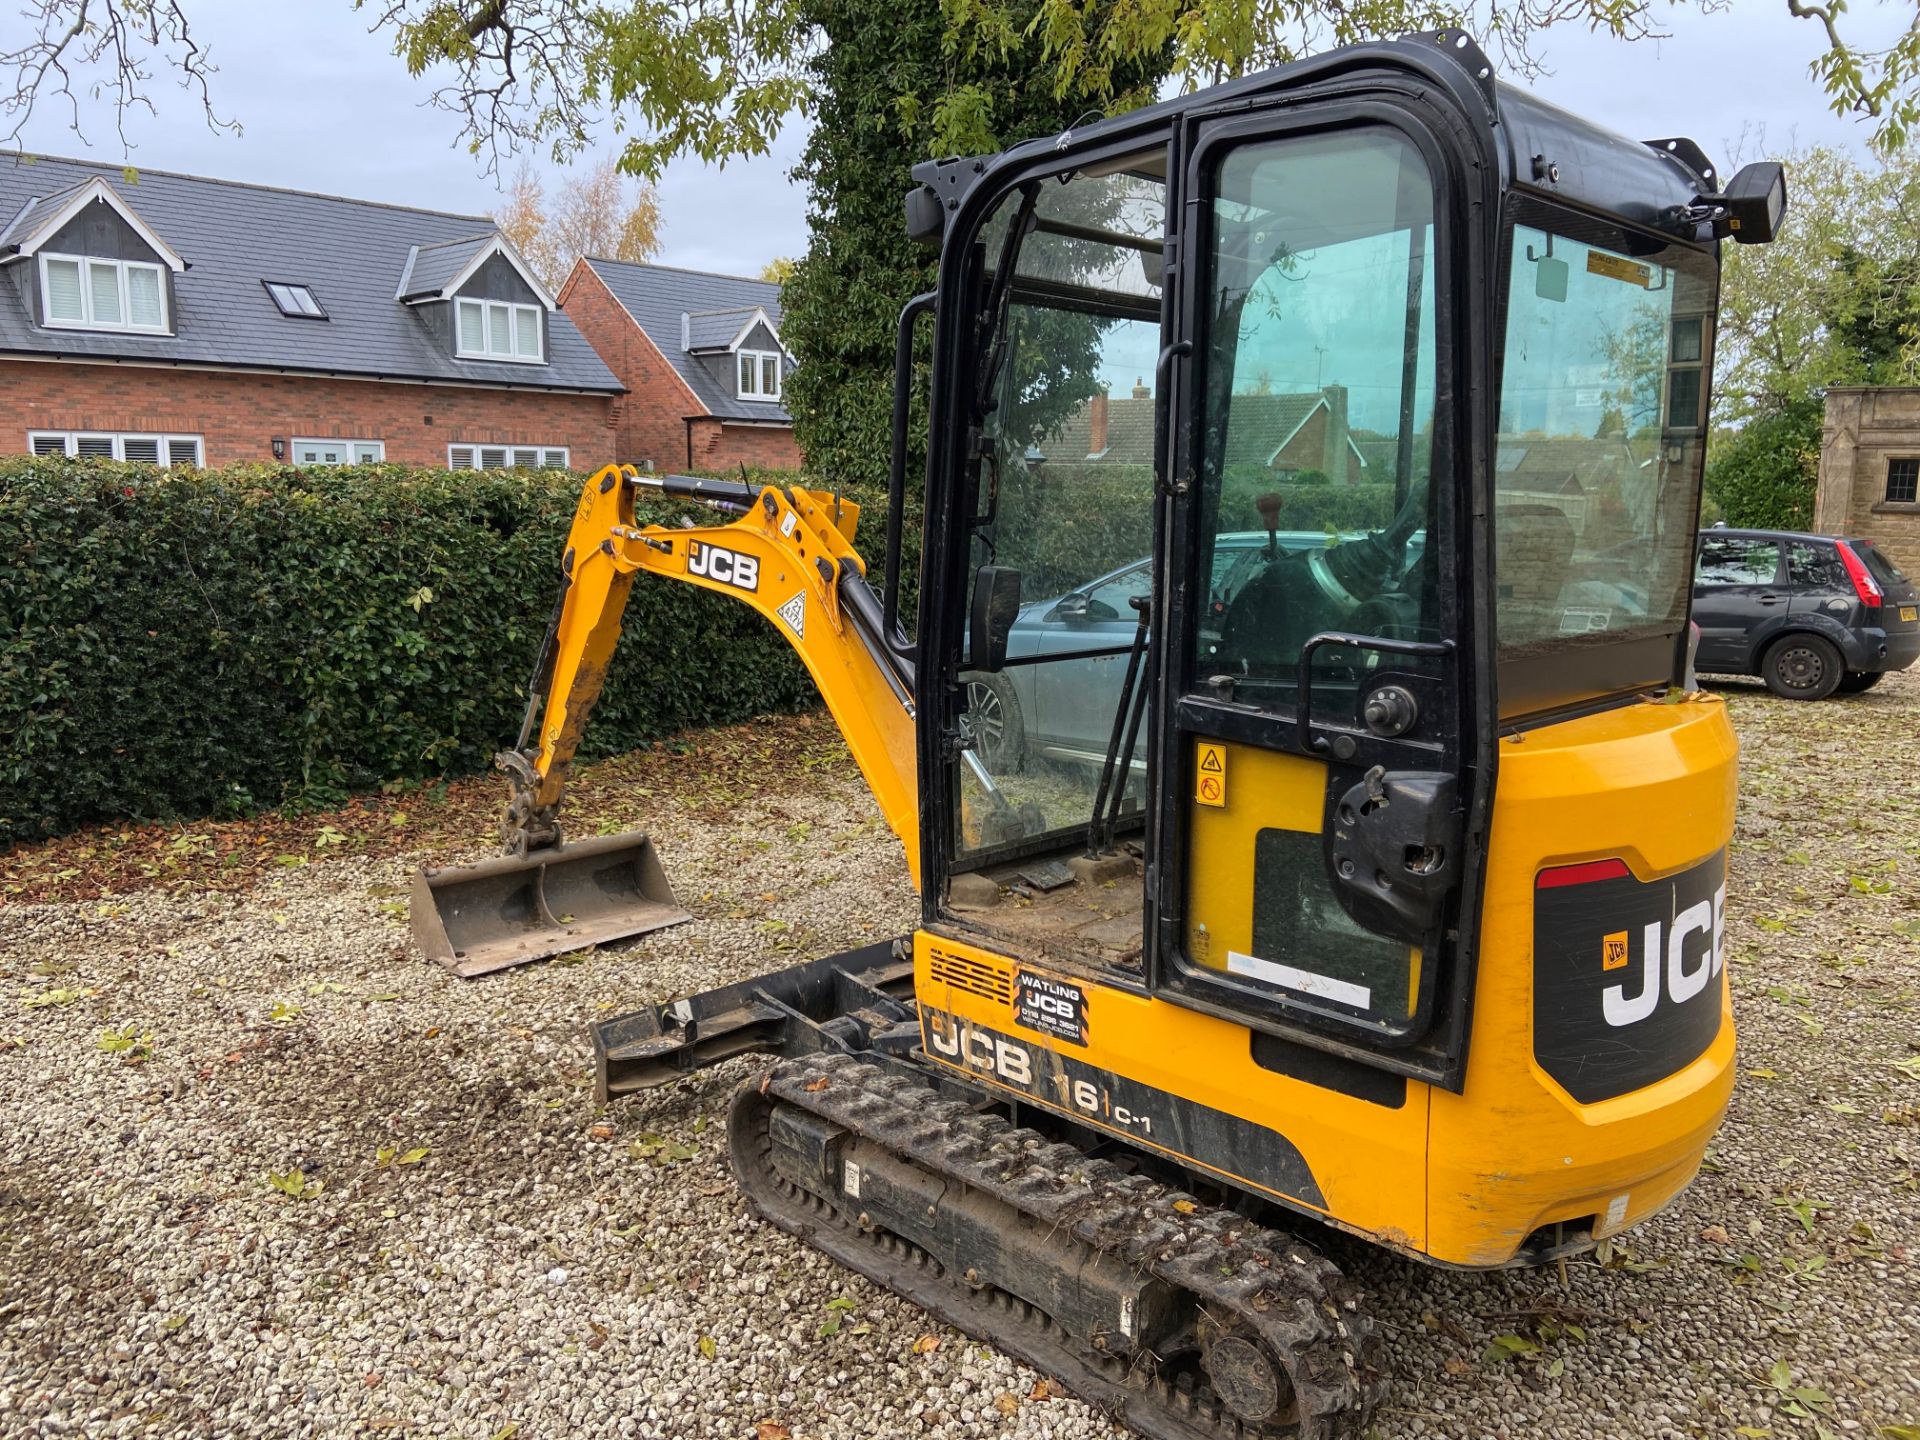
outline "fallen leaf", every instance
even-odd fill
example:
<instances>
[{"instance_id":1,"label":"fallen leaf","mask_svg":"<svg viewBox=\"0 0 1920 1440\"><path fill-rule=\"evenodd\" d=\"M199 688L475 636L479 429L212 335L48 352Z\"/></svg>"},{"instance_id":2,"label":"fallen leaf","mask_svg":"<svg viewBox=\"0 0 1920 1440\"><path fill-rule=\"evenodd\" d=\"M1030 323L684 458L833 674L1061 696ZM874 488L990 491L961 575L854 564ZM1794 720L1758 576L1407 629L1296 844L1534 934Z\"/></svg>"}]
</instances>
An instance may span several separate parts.
<instances>
[{"instance_id":1,"label":"fallen leaf","mask_svg":"<svg viewBox=\"0 0 1920 1440\"><path fill-rule=\"evenodd\" d=\"M590 1127L588 1134L591 1139L604 1141L612 1139L615 1133L615 1127L607 1123L599 1123Z\"/></svg>"},{"instance_id":2,"label":"fallen leaf","mask_svg":"<svg viewBox=\"0 0 1920 1440\"><path fill-rule=\"evenodd\" d=\"M704 1335L699 1338L698 1349L702 1357L710 1361L715 1359L717 1355L717 1343L714 1338L708 1335Z\"/></svg>"},{"instance_id":3,"label":"fallen leaf","mask_svg":"<svg viewBox=\"0 0 1920 1440\"><path fill-rule=\"evenodd\" d=\"M929 1354L938 1349L941 1343L940 1337L934 1334L928 1333L921 1336L913 1343L912 1353L916 1355L924 1355Z\"/></svg>"},{"instance_id":4,"label":"fallen leaf","mask_svg":"<svg viewBox=\"0 0 1920 1440\"><path fill-rule=\"evenodd\" d=\"M791 1440L791 1432L788 1426L772 1420L762 1420L756 1424L755 1440Z\"/></svg>"},{"instance_id":5,"label":"fallen leaf","mask_svg":"<svg viewBox=\"0 0 1920 1440\"><path fill-rule=\"evenodd\" d=\"M1718 1245L1730 1245L1732 1241L1731 1237L1724 1227L1716 1224L1705 1227L1701 1232L1701 1240Z\"/></svg>"},{"instance_id":6,"label":"fallen leaf","mask_svg":"<svg viewBox=\"0 0 1920 1440\"><path fill-rule=\"evenodd\" d=\"M803 1088L807 1093L816 1093L827 1088L830 1082L829 1077L822 1075L808 1082Z\"/></svg>"},{"instance_id":7,"label":"fallen leaf","mask_svg":"<svg viewBox=\"0 0 1920 1440\"><path fill-rule=\"evenodd\" d=\"M1196 1213L1198 1207L1193 1201L1183 1198L1172 1201L1172 1207L1176 1212L1184 1215Z\"/></svg>"},{"instance_id":8,"label":"fallen leaf","mask_svg":"<svg viewBox=\"0 0 1920 1440\"><path fill-rule=\"evenodd\" d=\"M1008 1392L1001 1392L994 1397L993 1404L995 1409L1004 1416L1013 1416L1018 1413L1019 1403L1017 1398Z\"/></svg>"},{"instance_id":9,"label":"fallen leaf","mask_svg":"<svg viewBox=\"0 0 1920 1440\"><path fill-rule=\"evenodd\" d=\"M1051 1379L1042 1376L1033 1386L1027 1397L1030 1402L1045 1402L1062 1396L1066 1393Z\"/></svg>"},{"instance_id":10,"label":"fallen leaf","mask_svg":"<svg viewBox=\"0 0 1920 1440\"><path fill-rule=\"evenodd\" d=\"M1448 1355L1444 1361L1444 1367L1449 1374L1456 1375L1472 1374L1473 1366L1463 1358L1455 1355Z\"/></svg>"}]
</instances>

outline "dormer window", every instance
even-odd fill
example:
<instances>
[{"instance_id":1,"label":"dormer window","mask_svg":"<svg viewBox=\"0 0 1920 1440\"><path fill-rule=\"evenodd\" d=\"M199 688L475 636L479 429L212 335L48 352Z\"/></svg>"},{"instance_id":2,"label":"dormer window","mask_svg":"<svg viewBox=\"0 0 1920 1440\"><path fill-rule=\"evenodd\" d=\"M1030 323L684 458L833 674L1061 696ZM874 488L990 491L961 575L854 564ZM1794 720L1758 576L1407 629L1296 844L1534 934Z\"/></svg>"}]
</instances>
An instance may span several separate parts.
<instances>
[{"instance_id":1,"label":"dormer window","mask_svg":"<svg viewBox=\"0 0 1920 1440\"><path fill-rule=\"evenodd\" d=\"M46 325L50 327L154 333L168 333L167 288L161 264L56 254L43 251L38 255Z\"/></svg>"},{"instance_id":2,"label":"dormer window","mask_svg":"<svg viewBox=\"0 0 1920 1440\"><path fill-rule=\"evenodd\" d=\"M737 397L741 399L771 402L779 401L781 393L781 355L777 352L741 350L737 352Z\"/></svg>"},{"instance_id":3,"label":"dormer window","mask_svg":"<svg viewBox=\"0 0 1920 1440\"><path fill-rule=\"evenodd\" d=\"M457 354L464 358L540 363L543 359L541 309L539 305L462 298L457 301Z\"/></svg>"}]
</instances>

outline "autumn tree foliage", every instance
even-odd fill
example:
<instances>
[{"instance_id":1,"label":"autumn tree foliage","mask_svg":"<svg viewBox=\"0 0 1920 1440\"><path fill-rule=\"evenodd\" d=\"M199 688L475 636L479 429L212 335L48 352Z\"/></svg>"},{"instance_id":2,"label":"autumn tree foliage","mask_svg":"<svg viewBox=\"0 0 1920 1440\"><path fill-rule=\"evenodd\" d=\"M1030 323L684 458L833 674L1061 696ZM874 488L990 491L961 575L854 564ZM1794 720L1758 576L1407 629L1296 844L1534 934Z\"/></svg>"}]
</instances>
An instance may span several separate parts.
<instances>
[{"instance_id":1,"label":"autumn tree foliage","mask_svg":"<svg viewBox=\"0 0 1920 1440\"><path fill-rule=\"evenodd\" d=\"M567 172L549 201L544 181L530 159L523 157L498 207L490 216L550 289L557 291L578 258L590 257L645 262L659 253L661 219L656 188L621 174L612 159L604 159L583 170Z\"/></svg>"}]
</instances>

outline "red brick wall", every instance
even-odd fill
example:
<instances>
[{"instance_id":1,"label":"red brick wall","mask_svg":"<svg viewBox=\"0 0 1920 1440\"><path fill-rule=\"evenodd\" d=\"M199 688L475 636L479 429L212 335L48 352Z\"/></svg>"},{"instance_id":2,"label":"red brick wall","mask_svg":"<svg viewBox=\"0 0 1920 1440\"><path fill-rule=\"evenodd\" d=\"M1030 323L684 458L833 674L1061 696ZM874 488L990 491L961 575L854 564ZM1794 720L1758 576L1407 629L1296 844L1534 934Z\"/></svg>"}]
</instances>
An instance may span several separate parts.
<instances>
[{"instance_id":1,"label":"red brick wall","mask_svg":"<svg viewBox=\"0 0 1920 1440\"><path fill-rule=\"evenodd\" d=\"M790 427L731 425L710 417L691 420L693 468L703 470L730 469L743 463L751 467L798 469L801 465L801 455Z\"/></svg>"},{"instance_id":2,"label":"red brick wall","mask_svg":"<svg viewBox=\"0 0 1920 1440\"><path fill-rule=\"evenodd\" d=\"M730 468L741 463L777 468L799 468L800 454L789 428L728 425L705 414L705 407L591 267L578 262L559 293L559 304L630 393L619 404L618 436L619 460L638 465L650 460L658 471Z\"/></svg>"},{"instance_id":3,"label":"red brick wall","mask_svg":"<svg viewBox=\"0 0 1920 1440\"><path fill-rule=\"evenodd\" d=\"M24 453L29 430L77 430L201 434L205 463L272 462L272 437L383 440L388 462L412 465L445 465L450 443L568 446L574 468L592 469L616 457L615 397L119 366L0 361L0 453Z\"/></svg>"},{"instance_id":4,"label":"red brick wall","mask_svg":"<svg viewBox=\"0 0 1920 1440\"><path fill-rule=\"evenodd\" d=\"M619 462L640 465L651 462L656 470L672 472L686 468L686 431L683 416L700 413L704 407L590 267L578 262L559 293L560 306L630 393L621 400L616 426L615 445Z\"/></svg>"}]
</instances>

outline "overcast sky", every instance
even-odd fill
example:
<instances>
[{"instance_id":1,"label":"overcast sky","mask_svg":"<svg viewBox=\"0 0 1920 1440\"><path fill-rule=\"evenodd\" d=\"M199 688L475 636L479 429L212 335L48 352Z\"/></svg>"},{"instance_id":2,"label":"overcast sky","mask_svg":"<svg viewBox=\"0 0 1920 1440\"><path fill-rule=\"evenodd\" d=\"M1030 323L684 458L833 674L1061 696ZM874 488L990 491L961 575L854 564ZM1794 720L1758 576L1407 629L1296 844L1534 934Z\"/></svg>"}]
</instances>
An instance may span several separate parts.
<instances>
[{"instance_id":1,"label":"overcast sky","mask_svg":"<svg viewBox=\"0 0 1920 1440\"><path fill-rule=\"evenodd\" d=\"M499 193L455 140L454 119L423 105L429 85L410 79L384 37L372 35L346 0L193 0L194 24L221 71L214 80L216 106L243 123L244 136L209 132L192 97L163 83L153 87L158 115L130 117L131 161L138 165L472 213L493 208ZM1865 134L1856 123L1831 116L1806 70L1819 42L1815 27L1786 15L1785 0L1733 0L1730 13L1703 15L1684 9L1658 11L1673 38L1630 45L1572 30L1554 31L1538 49L1554 73L1533 86L1556 103L1634 137L1690 135L1720 162L1745 134L1745 158L1755 157L1762 131L1771 149L1794 139L1860 146ZM733 273L753 273L773 257L798 255L806 247L804 190L790 180L804 136L793 126L771 156L718 169L687 161L671 167L661 187L664 262ZM22 137L28 151L120 161L122 155L109 106L89 101L82 110L83 146L59 104L44 106ZM1901 7L1862 5L1851 21L1867 36L1899 27ZM16 0L0 0L0 29L16 26Z\"/></svg>"}]
</instances>

